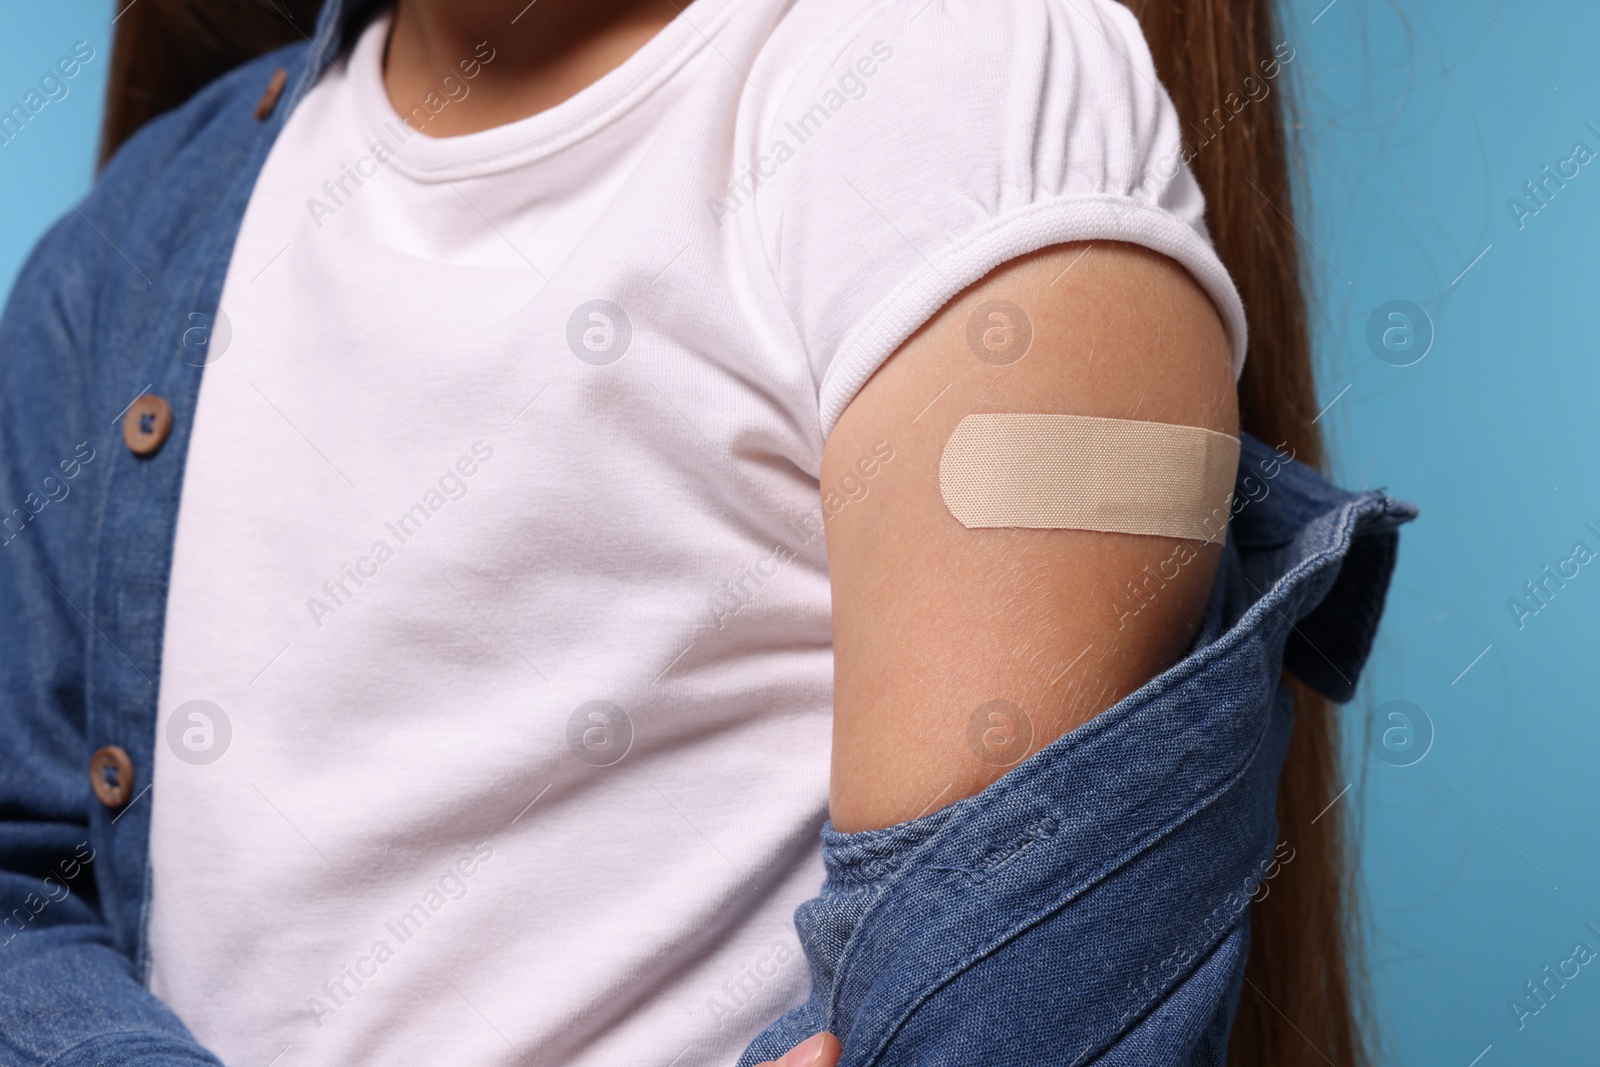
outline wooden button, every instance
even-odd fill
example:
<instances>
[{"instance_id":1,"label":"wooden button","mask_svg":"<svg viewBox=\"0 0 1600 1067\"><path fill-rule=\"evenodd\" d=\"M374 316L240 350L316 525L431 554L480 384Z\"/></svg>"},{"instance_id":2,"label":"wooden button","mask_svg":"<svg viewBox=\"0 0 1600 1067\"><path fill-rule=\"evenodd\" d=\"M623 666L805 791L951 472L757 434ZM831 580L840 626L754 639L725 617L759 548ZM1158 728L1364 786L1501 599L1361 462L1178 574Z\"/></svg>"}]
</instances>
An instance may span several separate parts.
<instances>
[{"instance_id":1,"label":"wooden button","mask_svg":"<svg viewBox=\"0 0 1600 1067\"><path fill-rule=\"evenodd\" d=\"M287 81L287 74L283 68L279 68L273 74L265 91L259 101L255 110L254 117L259 121L264 121L272 114L280 98Z\"/></svg>"},{"instance_id":2,"label":"wooden button","mask_svg":"<svg viewBox=\"0 0 1600 1067\"><path fill-rule=\"evenodd\" d=\"M157 395L146 393L137 398L124 414L123 423L123 432L126 445L136 455L151 455L160 449L171 431L173 420L171 408L165 400Z\"/></svg>"},{"instance_id":3,"label":"wooden button","mask_svg":"<svg viewBox=\"0 0 1600 1067\"><path fill-rule=\"evenodd\" d=\"M95 751L90 762L90 776L92 789L102 804L111 809L119 809L127 803L132 795L135 781L133 764L125 750L117 746L106 746Z\"/></svg>"}]
</instances>

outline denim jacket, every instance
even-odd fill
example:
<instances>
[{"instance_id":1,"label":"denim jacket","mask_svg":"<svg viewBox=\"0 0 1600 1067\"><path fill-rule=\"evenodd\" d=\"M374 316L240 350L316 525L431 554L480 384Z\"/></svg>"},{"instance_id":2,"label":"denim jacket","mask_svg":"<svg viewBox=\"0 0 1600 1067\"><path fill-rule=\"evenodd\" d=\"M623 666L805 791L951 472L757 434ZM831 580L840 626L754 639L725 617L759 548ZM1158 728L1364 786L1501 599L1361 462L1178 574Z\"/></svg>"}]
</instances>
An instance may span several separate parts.
<instances>
[{"instance_id":1,"label":"denim jacket","mask_svg":"<svg viewBox=\"0 0 1600 1067\"><path fill-rule=\"evenodd\" d=\"M1186 659L1093 721L1043 749L984 792L912 823L860 835L823 831L827 883L795 918L814 978L811 998L764 1032L741 1062L773 1056L820 1028L845 1040L845 1064L1220 1064L1243 971L1249 900L1293 853L1275 838L1274 795L1292 718L1281 667L1334 699L1350 699L1377 625L1402 523L1415 511L1378 493L1344 494L1303 466L1247 438L1229 541L1195 649ZM163 626L180 487L212 318L250 191L287 116L373 7L364 0L328 0L313 39L242 66L145 128L118 153L88 197L45 235L20 275L0 327L0 616L7 620L0 648L0 1066L120 1063L160 1067L218 1063L147 988L150 789ZM122 413L145 391L167 398L175 416L164 448L137 457L121 440ZM131 799L114 811L94 798L87 768L93 751L119 745L132 759ZM275 70L289 71L288 87L272 109L257 105Z\"/></svg>"}]
</instances>

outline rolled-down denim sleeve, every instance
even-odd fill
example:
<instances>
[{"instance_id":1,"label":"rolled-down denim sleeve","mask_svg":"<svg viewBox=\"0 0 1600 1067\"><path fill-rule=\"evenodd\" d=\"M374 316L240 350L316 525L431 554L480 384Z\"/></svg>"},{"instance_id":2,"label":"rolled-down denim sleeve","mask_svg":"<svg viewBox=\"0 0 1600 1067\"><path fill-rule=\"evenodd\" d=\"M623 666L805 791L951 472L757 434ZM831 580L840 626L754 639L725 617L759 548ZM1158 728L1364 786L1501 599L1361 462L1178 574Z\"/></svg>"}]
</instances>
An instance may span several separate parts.
<instances>
[{"instance_id":1,"label":"rolled-down denim sleeve","mask_svg":"<svg viewBox=\"0 0 1600 1067\"><path fill-rule=\"evenodd\" d=\"M117 220L131 215L143 190L127 180L105 184L47 233L23 268L0 323L0 574L0 614L6 621L0 647L0 1062L12 1067L116 1064L167 1067L219 1064L140 981L134 959L138 934L116 919L112 901L130 893L135 913L142 879L123 879L118 889L105 878L105 825L114 815L92 799L88 769L89 642L101 640L88 620L97 587L92 544L103 506L102 475L119 440L114 406L102 416L91 336L97 295L103 286L143 286L136 267L119 257ZM155 156L165 150L158 130L137 150Z\"/></svg>"},{"instance_id":2,"label":"rolled-down denim sleeve","mask_svg":"<svg viewBox=\"0 0 1600 1067\"><path fill-rule=\"evenodd\" d=\"M1397 528L1416 512L1379 492L1344 494L1303 466L1246 437L1229 539L1195 647L1184 660L1090 722L1036 753L983 792L911 823L863 833L822 832L827 878L820 895L797 909L796 925L812 971L811 997L764 1032L740 1059L743 1067L778 1055L816 1031L831 1030L844 1042L843 1066L910 1065L1222 1065L1248 951L1248 903L1293 857L1293 843L1277 840L1274 799L1293 720L1284 666L1333 699L1349 699L1369 651L1396 554Z\"/></svg>"}]
</instances>

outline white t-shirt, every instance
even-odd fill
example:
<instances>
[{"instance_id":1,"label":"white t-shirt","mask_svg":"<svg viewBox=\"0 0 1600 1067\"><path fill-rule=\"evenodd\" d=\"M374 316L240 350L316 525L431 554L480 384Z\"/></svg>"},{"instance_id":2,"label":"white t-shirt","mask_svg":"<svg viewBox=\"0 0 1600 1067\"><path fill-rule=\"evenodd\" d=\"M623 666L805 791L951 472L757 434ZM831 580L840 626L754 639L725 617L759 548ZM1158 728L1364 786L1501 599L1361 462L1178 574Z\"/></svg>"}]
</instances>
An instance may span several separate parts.
<instances>
[{"instance_id":1,"label":"white t-shirt","mask_svg":"<svg viewBox=\"0 0 1600 1067\"><path fill-rule=\"evenodd\" d=\"M1205 236L1200 192L1178 160L1180 130L1131 13L1109 0L699 0L623 65L567 102L523 121L464 137L430 138L425 121L475 85L460 71L404 125L381 84L384 19L298 105L257 180L220 300L232 332L213 331L181 500L165 634L152 836L151 986L228 1065L730 1065L753 1035L805 996L809 981L791 915L821 884L816 835L826 811L832 676L830 602L818 479L822 442L872 370L952 296L1002 262L1045 245L1093 237L1137 242L1173 256L1214 296L1241 361L1245 328L1237 295ZM860 469L893 469L892 437Z\"/></svg>"}]
</instances>

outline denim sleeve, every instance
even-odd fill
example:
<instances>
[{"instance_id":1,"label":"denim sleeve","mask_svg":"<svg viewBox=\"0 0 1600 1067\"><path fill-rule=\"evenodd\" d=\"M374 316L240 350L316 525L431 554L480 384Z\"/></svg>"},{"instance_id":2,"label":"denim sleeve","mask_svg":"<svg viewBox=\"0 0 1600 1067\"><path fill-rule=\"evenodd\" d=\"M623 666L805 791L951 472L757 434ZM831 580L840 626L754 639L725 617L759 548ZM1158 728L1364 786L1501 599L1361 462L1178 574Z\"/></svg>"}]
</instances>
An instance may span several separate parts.
<instances>
[{"instance_id":1,"label":"denim sleeve","mask_svg":"<svg viewBox=\"0 0 1600 1067\"><path fill-rule=\"evenodd\" d=\"M1248 905L1294 857L1293 842L1278 841L1274 800L1294 715L1281 669L1308 663L1306 683L1335 698L1347 698L1369 649L1396 550L1396 528L1416 512L1380 493L1342 494L1306 468L1246 439L1229 541L1195 646L1184 660L1099 716L1028 758L988 789L921 819L882 830L846 834L823 828L826 883L794 919L813 976L811 997L762 1033L741 1058L741 1067L776 1057L817 1030L832 1030L844 1044L843 1067L1076 1064L1222 1066L1248 949Z\"/></svg>"},{"instance_id":2,"label":"denim sleeve","mask_svg":"<svg viewBox=\"0 0 1600 1067\"><path fill-rule=\"evenodd\" d=\"M178 128L160 120L137 138L83 204L69 212L40 242L18 277L0 325L0 615L6 622L0 648L0 1062L10 1065L136 1064L151 1067L218 1064L141 983L135 963L137 932L114 918L113 900L143 891L143 885L107 884L105 839L111 814L94 800L89 787L88 652L97 635L84 613L109 584L96 578L92 536L103 514L103 474L121 443L117 410L99 383L110 377L124 391L115 367L97 366L92 338L97 297L108 287L142 288L140 267L122 257L123 220L134 216Z\"/></svg>"}]
</instances>

